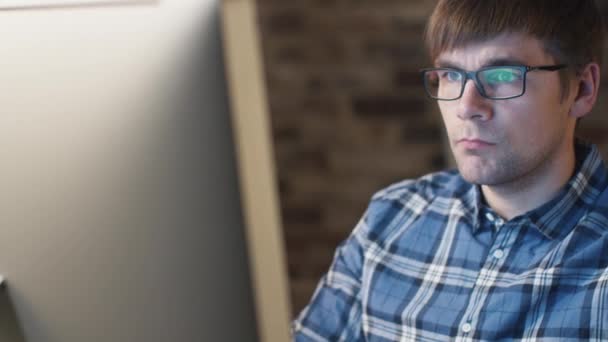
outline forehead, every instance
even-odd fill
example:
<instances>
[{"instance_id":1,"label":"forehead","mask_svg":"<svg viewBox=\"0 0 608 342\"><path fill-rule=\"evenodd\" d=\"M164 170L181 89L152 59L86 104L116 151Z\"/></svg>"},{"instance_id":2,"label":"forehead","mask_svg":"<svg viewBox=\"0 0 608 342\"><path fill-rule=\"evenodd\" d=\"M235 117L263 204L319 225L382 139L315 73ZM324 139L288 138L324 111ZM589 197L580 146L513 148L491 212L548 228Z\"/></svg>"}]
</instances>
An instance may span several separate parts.
<instances>
[{"instance_id":1,"label":"forehead","mask_svg":"<svg viewBox=\"0 0 608 342\"><path fill-rule=\"evenodd\" d=\"M505 34L497 37L482 41L469 43L440 53L435 61L435 65L440 66L449 66L462 68L470 70L491 65L519 64L528 65L534 65L549 64L554 62L553 58L546 51L542 42L538 39L528 35L520 34Z\"/></svg>"}]
</instances>

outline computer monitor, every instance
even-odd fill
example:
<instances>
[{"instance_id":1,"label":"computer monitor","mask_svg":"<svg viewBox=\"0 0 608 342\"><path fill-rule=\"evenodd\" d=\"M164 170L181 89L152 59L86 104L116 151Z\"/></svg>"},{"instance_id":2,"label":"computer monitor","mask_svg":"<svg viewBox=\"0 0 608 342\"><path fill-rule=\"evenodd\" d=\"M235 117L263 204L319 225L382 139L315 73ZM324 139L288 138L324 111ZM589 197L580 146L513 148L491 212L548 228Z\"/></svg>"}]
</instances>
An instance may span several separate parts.
<instances>
[{"instance_id":1,"label":"computer monitor","mask_svg":"<svg viewBox=\"0 0 608 342\"><path fill-rule=\"evenodd\" d=\"M252 0L226 0L224 13L220 11L220 0L157 0L112 5L41 8L0 11L0 69L5 90L0 93L0 149L2 157L0 179L0 272L6 279L6 287L0 291L0 342L105 342L284 341L287 337L288 314L274 181L272 174L262 80Z\"/></svg>"}]
</instances>

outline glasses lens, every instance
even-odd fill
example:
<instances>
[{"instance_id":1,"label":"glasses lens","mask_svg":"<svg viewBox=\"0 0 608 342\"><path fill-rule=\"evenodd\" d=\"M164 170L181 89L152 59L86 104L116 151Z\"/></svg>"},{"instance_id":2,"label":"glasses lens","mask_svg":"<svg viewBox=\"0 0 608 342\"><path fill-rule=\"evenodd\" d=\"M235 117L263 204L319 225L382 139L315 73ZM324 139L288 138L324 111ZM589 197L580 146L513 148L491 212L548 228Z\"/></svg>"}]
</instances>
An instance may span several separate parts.
<instances>
[{"instance_id":1,"label":"glasses lens","mask_svg":"<svg viewBox=\"0 0 608 342\"><path fill-rule=\"evenodd\" d=\"M424 71L424 81L426 89L430 96L437 99L446 100L452 100L458 98L460 95L464 78L464 75L460 72L456 70L446 69L436 69L432 70Z\"/></svg>"},{"instance_id":2,"label":"glasses lens","mask_svg":"<svg viewBox=\"0 0 608 342\"><path fill-rule=\"evenodd\" d=\"M524 72L521 68L509 67L494 67L481 70L477 75L487 97L494 99L508 98L522 95L524 91Z\"/></svg>"}]
</instances>

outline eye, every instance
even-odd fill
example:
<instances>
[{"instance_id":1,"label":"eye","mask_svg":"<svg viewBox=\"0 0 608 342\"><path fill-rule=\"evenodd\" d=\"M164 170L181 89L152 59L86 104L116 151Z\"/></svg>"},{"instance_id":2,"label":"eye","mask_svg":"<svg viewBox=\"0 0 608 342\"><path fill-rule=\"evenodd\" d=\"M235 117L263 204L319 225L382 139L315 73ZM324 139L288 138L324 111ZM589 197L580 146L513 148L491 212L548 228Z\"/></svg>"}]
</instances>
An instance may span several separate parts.
<instances>
[{"instance_id":1,"label":"eye","mask_svg":"<svg viewBox=\"0 0 608 342\"><path fill-rule=\"evenodd\" d=\"M462 75L460 72L449 70L445 70L441 75L441 79L443 79L449 82L460 82L462 79Z\"/></svg>"},{"instance_id":2,"label":"eye","mask_svg":"<svg viewBox=\"0 0 608 342\"><path fill-rule=\"evenodd\" d=\"M521 79L521 73L519 69L509 68L497 68L493 69L485 70L482 75L483 79L488 83L493 85L504 84L508 84L520 81Z\"/></svg>"}]
</instances>

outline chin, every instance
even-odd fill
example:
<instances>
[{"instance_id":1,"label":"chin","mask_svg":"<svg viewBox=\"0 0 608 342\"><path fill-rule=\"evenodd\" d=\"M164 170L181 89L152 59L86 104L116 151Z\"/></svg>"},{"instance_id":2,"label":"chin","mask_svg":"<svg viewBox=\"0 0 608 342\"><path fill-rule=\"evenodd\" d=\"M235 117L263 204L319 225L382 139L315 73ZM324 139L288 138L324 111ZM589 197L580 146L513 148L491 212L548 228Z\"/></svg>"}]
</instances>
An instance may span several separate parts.
<instances>
[{"instance_id":1,"label":"chin","mask_svg":"<svg viewBox=\"0 0 608 342\"><path fill-rule=\"evenodd\" d=\"M472 170L458 167L459 171L462 177L468 182L473 184L489 186L497 186L509 183L516 178L513 173L508 172L512 170L496 169L485 169L481 170L477 169Z\"/></svg>"},{"instance_id":2,"label":"chin","mask_svg":"<svg viewBox=\"0 0 608 342\"><path fill-rule=\"evenodd\" d=\"M495 170L491 170L486 168L474 167L462 165L458 165L458 170L461 175L467 182L480 185L492 185L499 184L501 180L500 174Z\"/></svg>"},{"instance_id":3,"label":"chin","mask_svg":"<svg viewBox=\"0 0 608 342\"><path fill-rule=\"evenodd\" d=\"M483 177L480 177L476 175L472 175L468 173L460 171L461 176L468 182L473 184L482 185L487 185L487 181L489 181Z\"/></svg>"},{"instance_id":4,"label":"chin","mask_svg":"<svg viewBox=\"0 0 608 342\"><path fill-rule=\"evenodd\" d=\"M470 183L481 185L497 185L509 180L513 170L510 164L503 162L505 161L485 156L460 154L458 153L454 153L455 159L459 172L464 179Z\"/></svg>"}]
</instances>

